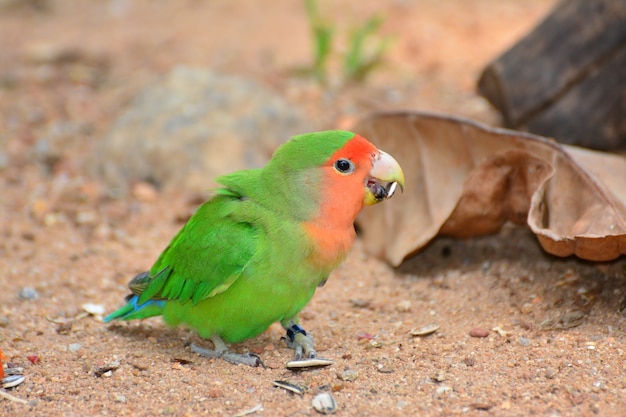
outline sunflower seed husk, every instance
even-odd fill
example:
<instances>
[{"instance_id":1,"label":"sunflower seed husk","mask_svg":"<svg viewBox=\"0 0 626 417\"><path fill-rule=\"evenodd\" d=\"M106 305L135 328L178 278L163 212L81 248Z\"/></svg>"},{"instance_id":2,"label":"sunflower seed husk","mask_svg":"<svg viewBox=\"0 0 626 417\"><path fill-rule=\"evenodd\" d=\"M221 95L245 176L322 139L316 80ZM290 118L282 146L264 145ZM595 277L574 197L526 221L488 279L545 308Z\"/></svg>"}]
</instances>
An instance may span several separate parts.
<instances>
[{"instance_id":1,"label":"sunflower seed husk","mask_svg":"<svg viewBox=\"0 0 626 417\"><path fill-rule=\"evenodd\" d=\"M25 378L23 375L10 375L5 377L0 381L2 382L2 386L4 389L16 387L17 386L24 382Z\"/></svg>"},{"instance_id":2,"label":"sunflower seed husk","mask_svg":"<svg viewBox=\"0 0 626 417\"><path fill-rule=\"evenodd\" d=\"M311 358L309 359L295 360L287 363L286 366L289 369L300 369L316 367L328 366L334 363L332 360L321 358Z\"/></svg>"},{"instance_id":3,"label":"sunflower seed husk","mask_svg":"<svg viewBox=\"0 0 626 417\"><path fill-rule=\"evenodd\" d=\"M432 323L417 329L412 329L408 332L412 336L425 336L433 333L437 331L440 327L437 323Z\"/></svg>"},{"instance_id":4,"label":"sunflower seed husk","mask_svg":"<svg viewBox=\"0 0 626 417\"><path fill-rule=\"evenodd\" d=\"M313 398L312 403L313 408L318 412L322 414L334 414L337 410L337 404L333 396L329 393L320 393Z\"/></svg>"},{"instance_id":5,"label":"sunflower seed husk","mask_svg":"<svg viewBox=\"0 0 626 417\"><path fill-rule=\"evenodd\" d=\"M98 304L90 303L86 303L81 306L83 310L89 314L96 316L103 316L105 312L105 310L104 306Z\"/></svg>"},{"instance_id":6,"label":"sunflower seed husk","mask_svg":"<svg viewBox=\"0 0 626 417\"><path fill-rule=\"evenodd\" d=\"M24 368L22 367L11 367L9 368L5 368L4 371L5 375L22 375L24 372Z\"/></svg>"},{"instance_id":7,"label":"sunflower seed husk","mask_svg":"<svg viewBox=\"0 0 626 417\"><path fill-rule=\"evenodd\" d=\"M288 391L292 392L301 396L305 394L305 388L299 385L287 381L277 380L276 380L272 382L274 386L282 388Z\"/></svg>"}]
</instances>

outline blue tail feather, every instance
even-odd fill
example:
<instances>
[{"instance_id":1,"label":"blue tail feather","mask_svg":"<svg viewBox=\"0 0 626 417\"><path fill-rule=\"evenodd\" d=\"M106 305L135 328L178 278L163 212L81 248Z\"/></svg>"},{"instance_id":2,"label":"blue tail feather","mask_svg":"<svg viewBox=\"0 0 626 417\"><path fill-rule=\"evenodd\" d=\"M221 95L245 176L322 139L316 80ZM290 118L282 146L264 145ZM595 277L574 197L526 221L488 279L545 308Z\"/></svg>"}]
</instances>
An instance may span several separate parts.
<instances>
[{"instance_id":1,"label":"blue tail feather","mask_svg":"<svg viewBox=\"0 0 626 417\"><path fill-rule=\"evenodd\" d=\"M141 319L161 315L166 303L166 300L150 300L142 304L138 304L139 296L133 295L127 300L127 304L105 317L103 321L107 323L113 320L126 320Z\"/></svg>"}]
</instances>

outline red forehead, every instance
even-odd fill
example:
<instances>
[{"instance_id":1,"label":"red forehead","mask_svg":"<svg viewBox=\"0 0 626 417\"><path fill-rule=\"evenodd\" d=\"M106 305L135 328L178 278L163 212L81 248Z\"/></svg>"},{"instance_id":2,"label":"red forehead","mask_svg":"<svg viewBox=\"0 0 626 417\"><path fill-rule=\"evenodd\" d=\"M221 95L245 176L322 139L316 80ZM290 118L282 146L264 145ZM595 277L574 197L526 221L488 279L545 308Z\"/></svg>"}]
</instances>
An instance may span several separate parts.
<instances>
[{"instance_id":1,"label":"red forehead","mask_svg":"<svg viewBox=\"0 0 626 417\"><path fill-rule=\"evenodd\" d=\"M372 143L360 136L355 134L355 136L351 139L341 148L334 153L326 163L325 165L332 165L337 159L342 158L350 159L354 162L371 158L373 154L377 153L377 148Z\"/></svg>"}]
</instances>

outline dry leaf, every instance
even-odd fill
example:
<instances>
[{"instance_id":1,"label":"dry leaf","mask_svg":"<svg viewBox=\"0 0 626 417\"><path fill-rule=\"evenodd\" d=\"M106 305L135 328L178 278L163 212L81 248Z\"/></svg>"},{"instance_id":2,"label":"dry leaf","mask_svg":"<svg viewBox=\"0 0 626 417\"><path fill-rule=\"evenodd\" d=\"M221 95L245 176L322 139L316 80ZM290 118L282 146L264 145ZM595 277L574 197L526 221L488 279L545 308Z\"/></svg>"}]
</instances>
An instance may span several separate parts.
<instances>
[{"instance_id":1,"label":"dry leaf","mask_svg":"<svg viewBox=\"0 0 626 417\"><path fill-rule=\"evenodd\" d=\"M619 156L558 144L543 137L504 129L490 128L466 119L416 112L377 113L358 123L353 129L397 158L405 172L407 186L404 192L385 204L365 210L358 219L365 247L370 252L385 259L395 266L424 246L438 233L459 237L474 236L496 232L507 221L529 225L546 251L557 256L575 255L586 260L603 261L614 259L626 253L626 159Z\"/></svg>"}]
</instances>

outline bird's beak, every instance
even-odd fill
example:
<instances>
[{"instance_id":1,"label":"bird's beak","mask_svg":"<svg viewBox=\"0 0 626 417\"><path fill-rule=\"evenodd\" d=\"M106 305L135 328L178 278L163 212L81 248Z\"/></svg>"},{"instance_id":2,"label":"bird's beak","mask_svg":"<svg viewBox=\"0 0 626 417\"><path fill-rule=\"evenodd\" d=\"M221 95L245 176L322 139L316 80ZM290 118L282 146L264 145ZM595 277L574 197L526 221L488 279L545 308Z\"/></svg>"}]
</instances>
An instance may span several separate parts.
<instances>
[{"instance_id":1,"label":"bird's beak","mask_svg":"<svg viewBox=\"0 0 626 417\"><path fill-rule=\"evenodd\" d=\"M380 150L373 156L373 166L366 183L366 193L364 201L364 205L373 205L378 203L393 196L398 186L403 190L404 188L404 174L398 162L390 155Z\"/></svg>"}]
</instances>

